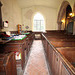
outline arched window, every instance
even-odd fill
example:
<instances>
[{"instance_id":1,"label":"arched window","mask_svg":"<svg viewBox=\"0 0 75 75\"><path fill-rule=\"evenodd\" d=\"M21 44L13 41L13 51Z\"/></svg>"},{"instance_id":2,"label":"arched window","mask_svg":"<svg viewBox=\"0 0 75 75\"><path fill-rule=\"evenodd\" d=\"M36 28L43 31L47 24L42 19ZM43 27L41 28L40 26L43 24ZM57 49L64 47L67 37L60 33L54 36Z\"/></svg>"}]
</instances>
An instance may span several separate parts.
<instances>
[{"instance_id":1,"label":"arched window","mask_svg":"<svg viewBox=\"0 0 75 75\"><path fill-rule=\"evenodd\" d=\"M33 21L33 31L40 32L45 32L45 24L44 17L39 13L38 13L34 16Z\"/></svg>"}]
</instances>

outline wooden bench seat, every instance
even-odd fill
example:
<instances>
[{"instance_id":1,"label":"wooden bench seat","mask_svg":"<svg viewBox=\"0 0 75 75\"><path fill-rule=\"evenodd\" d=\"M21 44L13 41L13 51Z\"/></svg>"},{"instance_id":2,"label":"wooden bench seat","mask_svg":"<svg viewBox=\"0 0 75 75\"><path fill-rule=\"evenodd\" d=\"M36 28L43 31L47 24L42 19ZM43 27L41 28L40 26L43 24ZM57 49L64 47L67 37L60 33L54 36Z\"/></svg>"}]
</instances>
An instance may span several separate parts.
<instances>
[{"instance_id":1,"label":"wooden bench seat","mask_svg":"<svg viewBox=\"0 0 75 75\"><path fill-rule=\"evenodd\" d=\"M75 42L67 41L50 41L53 46L56 47L75 47Z\"/></svg>"},{"instance_id":2,"label":"wooden bench seat","mask_svg":"<svg viewBox=\"0 0 75 75\"><path fill-rule=\"evenodd\" d=\"M75 38L46 38L50 41L75 41Z\"/></svg>"},{"instance_id":3,"label":"wooden bench seat","mask_svg":"<svg viewBox=\"0 0 75 75\"><path fill-rule=\"evenodd\" d=\"M64 56L66 57L64 58L67 58L69 62L74 63L75 63L75 47L61 47L59 48L55 48Z\"/></svg>"},{"instance_id":4,"label":"wooden bench seat","mask_svg":"<svg viewBox=\"0 0 75 75\"><path fill-rule=\"evenodd\" d=\"M46 55L48 62L49 68L50 66L50 70L52 74L53 75L75 75L75 68L73 67L75 64L75 35L67 35L64 33L62 33L58 31L56 32L48 32L48 34L42 34L42 40Z\"/></svg>"}]
</instances>

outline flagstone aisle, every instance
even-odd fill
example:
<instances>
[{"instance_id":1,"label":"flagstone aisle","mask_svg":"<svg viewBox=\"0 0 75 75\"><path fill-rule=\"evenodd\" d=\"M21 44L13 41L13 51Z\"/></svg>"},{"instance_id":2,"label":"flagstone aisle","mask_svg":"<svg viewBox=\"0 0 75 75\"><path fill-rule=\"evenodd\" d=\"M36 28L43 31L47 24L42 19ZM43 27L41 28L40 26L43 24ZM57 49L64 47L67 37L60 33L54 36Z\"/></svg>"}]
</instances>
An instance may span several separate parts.
<instances>
[{"instance_id":1,"label":"flagstone aisle","mask_svg":"<svg viewBox=\"0 0 75 75\"><path fill-rule=\"evenodd\" d=\"M25 69L24 75L49 75L46 61L44 53L43 44L42 46L42 41L40 40L35 40L32 45L30 55Z\"/></svg>"}]
</instances>

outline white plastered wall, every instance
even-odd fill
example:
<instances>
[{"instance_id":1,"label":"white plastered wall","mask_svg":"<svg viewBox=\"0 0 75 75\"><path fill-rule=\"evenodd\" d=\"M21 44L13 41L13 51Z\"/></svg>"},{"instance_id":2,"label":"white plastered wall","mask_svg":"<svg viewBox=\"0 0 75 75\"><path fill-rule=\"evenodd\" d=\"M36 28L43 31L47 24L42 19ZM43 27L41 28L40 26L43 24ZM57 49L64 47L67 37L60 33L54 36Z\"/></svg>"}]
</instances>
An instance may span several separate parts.
<instances>
[{"instance_id":1,"label":"white plastered wall","mask_svg":"<svg viewBox=\"0 0 75 75\"><path fill-rule=\"evenodd\" d=\"M0 0L2 3L3 4L2 9L2 17L3 21L8 21L9 23L9 27L7 28L2 29L2 31L16 31L17 29L17 24L23 24L22 27L23 30L27 30L25 28L25 26L29 26L29 30L32 30L33 28L33 19L34 15L38 12L42 14L44 16L45 22L45 26L46 30L57 30L58 27L57 22L58 13L61 5L63 1L66 1L64 0L62 1L57 9L55 8L43 6L33 6L21 9L18 5L16 1L17 0ZM67 0L70 4L73 10L73 7L75 0ZM63 31L64 26L62 29Z\"/></svg>"},{"instance_id":2,"label":"white plastered wall","mask_svg":"<svg viewBox=\"0 0 75 75\"><path fill-rule=\"evenodd\" d=\"M33 18L34 16L37 12L42 14L45 20L45 29L48 30L56 30L57 29L57 25L56 21L57 19L57 10L54 8L47 7L43 6L32 6L30 7L29 7L22 9L22 23L24 24L22 29L25 30L26 30L25 27L25 26L29 26L29 30L33 30Z\"/></svg>"},{"instance_id":3,"label":"white plastered wall","mask_svg":"<svg viewBox=\"0 0 75 75\"><path fill-rule=\"evenodd\" d=\"M9 24L8 28L3 28L2 31L16 31L17 29L17 24L22 24L21 17L22 19L21 14L21 9L18 5L16 1L17 0L0 0L3 5L1 8L2 10L2 20L4 21L8 21L8 25Z\"/></svg>"}]
</instances>

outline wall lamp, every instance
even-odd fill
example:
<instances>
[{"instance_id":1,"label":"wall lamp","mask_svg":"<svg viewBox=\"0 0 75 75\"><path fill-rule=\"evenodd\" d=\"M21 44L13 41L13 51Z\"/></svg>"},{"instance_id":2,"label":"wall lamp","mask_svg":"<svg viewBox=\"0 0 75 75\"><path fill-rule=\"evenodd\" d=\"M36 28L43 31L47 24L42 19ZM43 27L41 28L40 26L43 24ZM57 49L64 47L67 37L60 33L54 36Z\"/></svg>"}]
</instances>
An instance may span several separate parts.
<instances>
[{"instance_id":1,"label":"wall lamp","mask_svg":"<svg viewBox=\"0 0 75 75\"><path fill-rule=\"evenodd\" d=\"M64 23L65 23L65 19L62 19L61 22Z\"/></svg>"},{"instance_id":2,"label":"wall lamp","mask_svg":"<svg viewBox=\"0 0 75 75\"><path fill-rule=\"evenodd\" d=\"M74 13L69 13L70 18L71 17L74 17Z\"/></svg>"}]
</instances>

